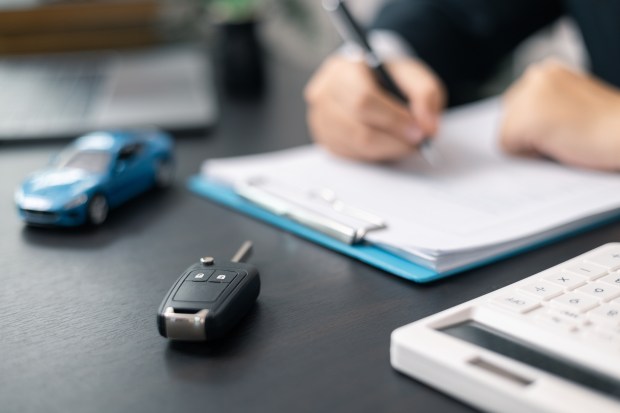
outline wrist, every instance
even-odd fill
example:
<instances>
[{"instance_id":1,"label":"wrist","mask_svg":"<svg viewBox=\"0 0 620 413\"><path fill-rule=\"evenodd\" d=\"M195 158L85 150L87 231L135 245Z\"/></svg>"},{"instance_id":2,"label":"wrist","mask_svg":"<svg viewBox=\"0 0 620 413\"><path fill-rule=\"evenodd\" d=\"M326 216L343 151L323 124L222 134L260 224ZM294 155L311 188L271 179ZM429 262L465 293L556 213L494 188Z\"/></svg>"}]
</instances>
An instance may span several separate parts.
<instances>
[{"instance_id":1,"label":"wrist","mask_svg":"<svg viewBox=\"0 0 620 413\"><path fill-rule=\"evenodd\" d=\"M598 140L592 143L598 143L602 150L602 160L606 159L610 169L620 172L620 92L615 92L613 97L609 100L605 110L599 110L599 116L596 121L596 136Z\"/></svg>"},{"instance_id":2,"label":"wrist","mask_svg":"<svg viewBox=\"0 0 620 413\"><path fill-rule=\"evenodd\" d=\"M620 172L620 92L617 92L615 98L615 104L610 108L609 119L609 132L610 136L613 141L612 146L613 153L615 154L616 164L615 170Z\"/></svg>"}]
</instances>

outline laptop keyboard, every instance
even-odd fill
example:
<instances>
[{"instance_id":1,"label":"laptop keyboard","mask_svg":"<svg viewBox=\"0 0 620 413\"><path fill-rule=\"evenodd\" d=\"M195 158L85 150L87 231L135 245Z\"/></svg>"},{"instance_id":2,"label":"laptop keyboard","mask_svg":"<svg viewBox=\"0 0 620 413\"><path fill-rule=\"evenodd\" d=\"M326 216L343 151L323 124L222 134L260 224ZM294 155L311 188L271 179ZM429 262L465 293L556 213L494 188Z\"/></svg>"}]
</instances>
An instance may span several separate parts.
<instances>
[{"instance_id":1,"label":"laptop keyboard","mask_svg":"<svg viewBox=\"0 0 620 413\"><path fill-rule=\"evenodd\" d=\"M105 64L110 60L100 57L87 59L37 58L25 58L0 62L0 127L5 130L25 131L48 127L52 128L67 123L78 123L88 118L92 111L94 101L105 79Z\"/></svg>"}]
</instances>

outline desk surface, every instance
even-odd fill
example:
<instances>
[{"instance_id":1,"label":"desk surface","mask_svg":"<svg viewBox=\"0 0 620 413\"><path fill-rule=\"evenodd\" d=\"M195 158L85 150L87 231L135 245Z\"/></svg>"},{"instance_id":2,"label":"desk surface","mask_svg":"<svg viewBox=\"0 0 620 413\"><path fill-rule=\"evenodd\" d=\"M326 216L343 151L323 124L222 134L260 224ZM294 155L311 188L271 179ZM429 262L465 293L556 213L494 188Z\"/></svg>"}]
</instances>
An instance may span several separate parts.
<instances>
[{"instance_id":1,"label":"desk surface","mask_svg":"<svg viewBox=\"0 0 620 413\"><path fill-rule=\"evenodd\" d=\"M389 363L389 336L392 329L501 287L601 244L620 239L620 224L610 225L507 260L428 285L416 285L310 243L192 195L183 187L186 178L197 172L203 158L227 156L277 149L308 142L301 91L309 73L290 69L286 64L273 64L269 92L262 101L250 102L224 101L222 122L211 136L177 140L179 167L176 187L164 193L150 193L114 211L105 226L97 230L62 231L25 228L14 213L13 190L27 173L41 166L62 144L0 145L0 353L0 409L4 412L224 412L306 412L329 411L380 412L421 411L464 412L472 409L392 370ZM261 271L262 289L258 304L230 337L214 345L173 345L158 335L155 320L156 309L170 285L191 262L206 254L228 258L245 239L255 240L255 254L251 260Z\"/></svg>"}]
</instances>

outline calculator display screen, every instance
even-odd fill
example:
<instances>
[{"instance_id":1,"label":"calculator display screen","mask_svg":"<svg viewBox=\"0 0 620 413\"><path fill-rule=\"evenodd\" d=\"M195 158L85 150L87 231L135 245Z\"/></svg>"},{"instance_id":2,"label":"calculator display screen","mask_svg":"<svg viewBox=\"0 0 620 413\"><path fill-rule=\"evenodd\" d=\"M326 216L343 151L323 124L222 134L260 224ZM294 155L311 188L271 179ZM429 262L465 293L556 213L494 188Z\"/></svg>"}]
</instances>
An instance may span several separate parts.
<instances>
[{"instance_id":1,"label":"calculator display screen","mask_svg":"<svg viewBox=\"0 0 620 413\"><path fill-rule=\"evenodd\" d=\"M608 376L570 360L533 346L521 340L474 321L467 321L462 323L450 326L439 330L444 333L531 366L538 369L571 381L589 389L603 393L616 399L620 399L620 380ZM519 381L525 386L532 382L511 374L511 379Z\"/></svg>"}]
</instances>

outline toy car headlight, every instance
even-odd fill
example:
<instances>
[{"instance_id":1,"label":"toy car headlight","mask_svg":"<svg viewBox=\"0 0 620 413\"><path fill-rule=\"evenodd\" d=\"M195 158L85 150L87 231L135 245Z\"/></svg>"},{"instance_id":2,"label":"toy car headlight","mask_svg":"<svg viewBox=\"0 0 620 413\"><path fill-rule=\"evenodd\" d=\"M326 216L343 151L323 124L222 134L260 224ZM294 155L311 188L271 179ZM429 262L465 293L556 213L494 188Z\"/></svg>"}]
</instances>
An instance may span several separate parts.
<instances>
[{"instance_id":1,"label":"toy car headlight","mask_svg":"<svg viewBox=\"0 0 620 413\"><path fill-rule=\"evenodd\" d=\"M23 190L20 188L15 191L14 198L15 203L19 205L20 204L22 203L25 197L24 196Z\"/></svg>"},{"instance_id":2,"label":"toy car headlight","mask_svg":"<svg viewBox=\"0 0 620 413\"><path fill-rule=\"evenodd\" d=\"M86 194L80 194L64 205L64 209L71 209L79 206L87 202L88 198Z\"/></svg>"}]
</instances>

